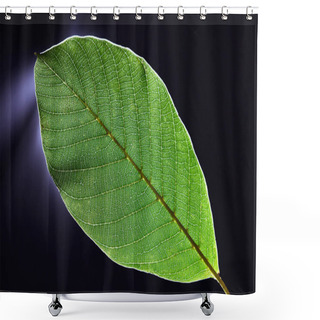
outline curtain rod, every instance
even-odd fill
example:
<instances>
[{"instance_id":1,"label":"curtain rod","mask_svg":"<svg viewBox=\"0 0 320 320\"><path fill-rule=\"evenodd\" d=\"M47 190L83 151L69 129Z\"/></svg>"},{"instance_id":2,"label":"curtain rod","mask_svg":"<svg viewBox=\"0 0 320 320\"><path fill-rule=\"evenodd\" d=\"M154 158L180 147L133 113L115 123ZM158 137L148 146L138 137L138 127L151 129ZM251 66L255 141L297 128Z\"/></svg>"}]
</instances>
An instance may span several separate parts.
<instances>
[{"instance_id":1,"label":"curtain rod","mask_svg":"<svg viewBox=\"0 0 320 320\"><path fill-rule=\"evenodd\" d=\"M258 7L229 7L225 6L221 7L207 7L203 6L193 7L185 7L181 6L177 7L169 7L165 6L153 7L140 6L134 7L121 7L123 6L105 7L96 6L88 7L77 6L65 7L59 6L55 7L53 6L49 7L29 6L24 7L16 6L0 6L0 13L15 14L36 14L40 13L61 14L65 13L80 14L95 14L93 15L104 14L159 14L163 15L168 14L178 14L182 15L187 14L243 14L258 14Z\"/></svg>"}]
</instances>

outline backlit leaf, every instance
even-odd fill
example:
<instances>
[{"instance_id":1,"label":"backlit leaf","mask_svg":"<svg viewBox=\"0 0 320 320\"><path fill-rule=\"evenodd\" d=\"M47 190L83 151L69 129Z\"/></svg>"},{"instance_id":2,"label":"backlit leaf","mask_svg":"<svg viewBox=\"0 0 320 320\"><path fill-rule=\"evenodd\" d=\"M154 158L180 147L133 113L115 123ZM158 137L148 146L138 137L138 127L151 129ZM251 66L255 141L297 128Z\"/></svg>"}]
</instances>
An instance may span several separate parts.
<instances>
[{"instance_id":1,"label":"backlit leaf","mask_svg":"<svg viewBox=\"0 0 320 320\"><path fill-rule=\"evenodd\" d=\"M219 273L218 258L212 216L205 179L198 162L189 136L175 108L165 85L148 63L129 49L114 44L108 41L91 37L72 37L37 56L35 71L36 94L40 118L43 147L49 171L69 212L84 231L110 259L123 266L147 272L172 281L191 282L212 277L222 283Z\"/></svg>"}]
</instances>

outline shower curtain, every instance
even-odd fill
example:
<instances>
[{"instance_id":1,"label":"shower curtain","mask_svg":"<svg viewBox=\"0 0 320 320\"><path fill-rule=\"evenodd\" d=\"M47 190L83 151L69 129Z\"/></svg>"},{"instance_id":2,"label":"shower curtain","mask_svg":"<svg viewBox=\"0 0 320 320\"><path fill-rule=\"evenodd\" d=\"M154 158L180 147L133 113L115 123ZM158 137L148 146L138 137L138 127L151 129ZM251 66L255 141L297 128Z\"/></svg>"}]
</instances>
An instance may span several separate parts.
<instances>
[{"instance_id":1,"label":"shower curtain","mask_svg":"<svg viewBox=\"0 0 320 320\"><path fill-rule=\"evenodd\" d=\"M48 14L32 14L32 20L22 14L12 14L9 21L2 12L0 16L0 230L0 291L62 293L109 292L158 293L164 294L209 292L216 293L247 294L255 292L256 144L256 98L257 14L246 20L246 14L229 14L225 20L221 14L206 14L202 20L198 14L186 14L178 19L176 14L165 14L163 20L155 14L142 15L140 20L133 14L104 14L90 20L90 14L79 14L70 20L70 14L56 14L55 19L48 19Z\"/></svg>"}]
</instances>

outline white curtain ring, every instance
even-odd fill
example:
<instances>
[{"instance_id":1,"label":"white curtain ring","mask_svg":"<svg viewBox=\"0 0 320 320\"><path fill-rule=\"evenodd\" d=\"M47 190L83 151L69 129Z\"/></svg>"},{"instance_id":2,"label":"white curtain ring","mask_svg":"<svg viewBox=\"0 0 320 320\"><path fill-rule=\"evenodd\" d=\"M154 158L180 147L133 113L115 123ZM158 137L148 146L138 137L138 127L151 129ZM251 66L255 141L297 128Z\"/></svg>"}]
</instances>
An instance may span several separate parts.
<instances>
[{"instance_id":1,"label":"white curtain ring","mask_svg":"<svg viewBox=\"0 0 320 320\"><path fill-rule=\"evenodd\" d=\"M54 6L50 6L49 9L49 20L55 20L55 16L54 13L55 15L55 10Z\"/></svg>"},{"instance_id":2,"label":"white curtain ring","mask_svg":"<svg viewBox=\"0 0 320 320\"><path fill-rule=\"evenodd\" d=\"M164 10L163 6L158 6L158 17L157 15L158 20L164 20ZM162 12L159 11L162 10Z\"/></svg>"},{"instance_id":3,"label":"white curtain ring","mask_svg":"<svg viewBox=\"0 0 320 320\"><path fill-rule=\"evenodd\" d=\"M183 6L179 6L177 9L177 19L179 20L183 20L184 18L184 10Z\"/></svg>"},{"instance_id":4,"label":"white curtain ring","mask_svg":"<svg viewBox=\"0 0 320 320\"><path fill-rule=\"evenodd\" d=\"M118 6L114 6L116 7L113 7L113 20L117 20L115 21L119 20L120 10Z\"/></svg>"},{"instance_id":5,"label":"white curtain ring","mask_svg":"<svg viewBox=\"0 0 320 320\"><path fill-rule=\"evenodd\" d=\"M96 21L97 19L97 10L95 6L92 6L90 12L90 18L92 21Z\"/></svg>"},{"instance_id":6,"label":"white curtain ring","mask_svg":"<svg viewBox=\"0 0 320 320\"><path fill-rule=\"evenodd\" d=\"M229 15L228 11L228 7L227 6L223 6L221 9L221 19L223 20L227 20L228 18L228 13Z\"/></svg>"},{"instance_id":7,"label":"white curtain ring","mask_svg":"<svg viewBox=\"0 0 320 320\"><path fill-rule=\"evenodd\" d=\"M141 20L142 18L141 13L142 15L142 10L141 6L136 6L135 11L135 19L137 20ZM139 9L139 14L138 12Z\"/></svg>"},{"instance_id":8,"label":"white curtain ring","mask_svg":"<svg viewBox=\"0 0 320 320\"><path fill-rule=\"evenodd\" d=\"M11 15L10 14L12 11L10 7L11 6L6 6L5 9L5 20L9 20L7 21L11 20Z\"/></svg>"},{"instance_id":9,"label":"white curtain ring","mask_svg":"<svg viewBox=\"0 0 320 320\"><path fill-rule=\"evenodd\" d=\"M253 12L253 8L250 6L249 5L246 9L246 20L250 21L254 18L252 16ZM249 11L250 9L250 13Z\"/></svg>"},{"instance_id":10,"label":"white curtain ring","mask_svg":"<svg viewBox=\"0 0 320 320\"><path fill-rule=\"evenodd\" d=\"M30 6L27 6L25 9L25 19L27 20L31 20L32 18L31 13L32 15L32 10Z\"/></svg>"},{"instance_id":11,"label":"white curtain ring","mask_svg":"<svg viewBox=\"0 0 320 320\"><path fill-rule=\"evenodd\" d=\"M75 6L71 6L70 9L70 19L72 20L76 20L77 10Z\"/></svg>"},{"instance_id":12,"label":"white curtain ring","mask_svg":"<svg viewBox=\"0 0 320 320\"><path fill-rule=\"evenodd\" d=\"M201 20L205 20L206 19L207 11L206 7L205 6L201 6L200 9L200 18Z\"/></svg>"}]
</instances>

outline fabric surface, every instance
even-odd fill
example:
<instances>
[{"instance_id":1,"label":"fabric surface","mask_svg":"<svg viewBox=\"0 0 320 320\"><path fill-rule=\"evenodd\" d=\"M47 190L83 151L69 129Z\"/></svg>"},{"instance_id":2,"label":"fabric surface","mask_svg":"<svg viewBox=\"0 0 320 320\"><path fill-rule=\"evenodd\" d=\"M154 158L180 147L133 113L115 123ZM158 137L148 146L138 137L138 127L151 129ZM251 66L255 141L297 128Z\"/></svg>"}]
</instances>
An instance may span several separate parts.
<instances>
[{"instance_id":1,"label":"fabric surface","mask_svg":"<svg viewBox=\"0 0 320 320\"><path fill-rule=\"evenodd\" d=\"M247 21L244 15L230 15L227 21L223 21L219 15L208 15L206 21L201 21L198 15L188 15L180 22L175 15L167 15L163 21L158 21L155 15L143 16L142 21L136 21L133 15L121 15L120 21L114 21L111 15L99 16L97 21L90 21L88 15L78 15L77 20L71 21L68 15L58 15L55 21L48 21L48 14L34 14L31 21L25 21L24 16L13 15L12 20L7 22L0 14L0 234L0 291L64 293L89 292L187 293L196 292L224 292L213 278L190 283L182 283L165 280L154 275L123 267L110 260L86 235L69 214L49 173L42 147L34 81L35 52L40 53L73 35L89 35L107 39L117 44L128 48L145 59L165 83L180 116L189 133L208 186L219 256L220 273L231 294L245 294L255 292L256 144L256 99L257 15L253 15L253 21Z\"/></svg>"}]
</instances>

